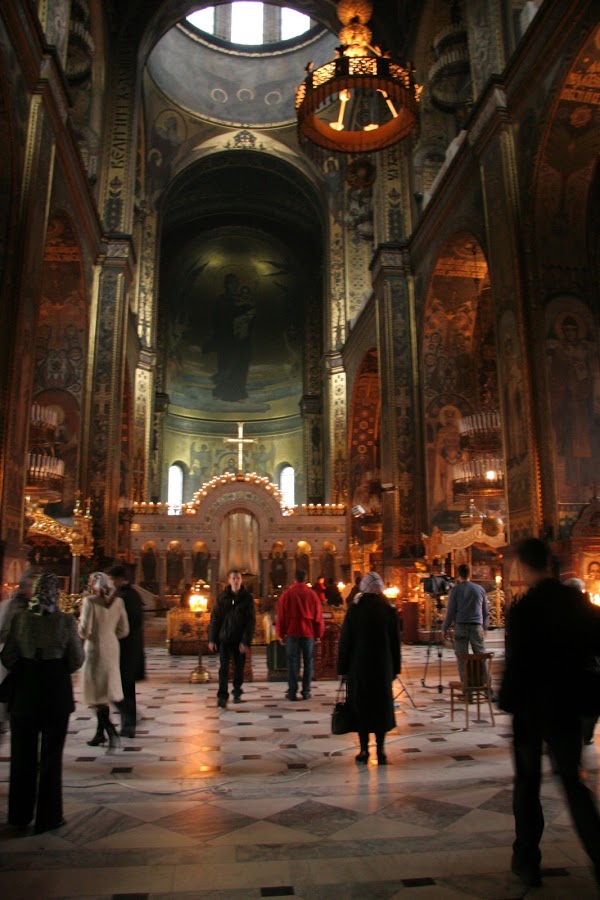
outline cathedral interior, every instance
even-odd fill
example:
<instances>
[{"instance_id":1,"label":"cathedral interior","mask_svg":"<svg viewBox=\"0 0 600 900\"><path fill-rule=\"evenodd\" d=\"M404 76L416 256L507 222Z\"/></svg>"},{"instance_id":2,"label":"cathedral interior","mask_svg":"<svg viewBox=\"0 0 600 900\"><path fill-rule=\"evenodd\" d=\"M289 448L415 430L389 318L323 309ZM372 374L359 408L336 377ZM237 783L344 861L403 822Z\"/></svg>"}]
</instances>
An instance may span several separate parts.
<instances>
[{"instance_id":1,"label":"cathedral interior","mask_svg":"<svg viewBox=\"0 0 600 900\"><path fill-rule=\"evenodd\" d=\"M136 582L162 601L198 579L217 592L232 565L242 568L258 599L275 595L299 567L347 583L373 567L403 602L423 601L423 578L437 566L450 577L462 562L496 598L495 625L523 585L512 547L526 535L549 540L560 577L578 577L600 603L600 20L594 0L274 0L261 4L257 34L237 16L242 4L223 0L14 0L0 4L0 116L3 144L0 184L0 558L3 596L8 596L31 563L62 575L66 593L78 594L86 574L118 560L132 565ZM288 803L277 768L269 828L255 834L233 804L214 802L211 822L229 814L228 828L186 833L178 854L206 840L226 871L235 840L213 843L216 835L249 826L235 858L255 892L221 878L173 882L106 881L115 896L156 896L256 897L271 884L305 884L304 897L328 897L326 865L312 881L302 847L328 831L282 837ZM486 808L500 823L506 804L494 761L486 758L488 787L475 803L476 777L453 768L445 809L470 797L474 842ZM349 768L334 787L329 809L345 809L344 856L369 835L367 819L383 801L376 785L341 801ZM87 847L89 870L113 848L105 834L121 831L119 802L110 794L105 823L92 839L37 838L41 851L56 852L66 873L73 846ZM394 869L360 869L332 875L356 897L413 896ZM131 812L144 839L119 866L144 867L143 853L176 847L172 835L151 831L159 809L142 815L140 802ZM410 839L438 841L442 811L425 813L428 779L418 772L420 825ZM254 873L269 857L248 849L282 841L297 849L269 882ZM556 820L556 866L580 866L568 821ZM65 875L46 896L107 896L98 884L79 890ZM172 764L174 778L183 780L210 736L210 716L184 765ZM185 661L161 659L156 648L155 677L167 687ZM381 847L406 837L391 811L377 835ZM207 774L232 779L252 758L241 755ZM503 882L488 883L471 896L519 896ZM592 888L569 868L565 897ZM448 860L466 832L454 817L453 841L440 845ZM451 757L482 753L480 733ZM426 896L466 896L458 881ZM257 817L265 802L247 786L246 800ZM487 818L491 856L502 845ZM0 874L12 897L21 896L11 874ZM406 771L389 789L407 796ZM473 852L473 871L487 872L486 861ZM21 889L46 897L40 882ZM184 817L183 796L170 815ZM260 744L262 723L248 730Z\"/></svg>"}]
</instances>

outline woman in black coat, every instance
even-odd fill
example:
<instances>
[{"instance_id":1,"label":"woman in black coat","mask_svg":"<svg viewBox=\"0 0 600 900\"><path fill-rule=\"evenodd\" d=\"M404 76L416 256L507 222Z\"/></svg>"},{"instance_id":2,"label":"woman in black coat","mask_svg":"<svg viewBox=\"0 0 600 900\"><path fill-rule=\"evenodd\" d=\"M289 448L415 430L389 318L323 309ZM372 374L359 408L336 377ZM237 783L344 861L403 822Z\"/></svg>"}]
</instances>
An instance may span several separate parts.
<instances>
[{"instance_id":1,"label":"woman in black coat","mask_svg":"<svg viewBox=\"0 0 600 900\"><path fill-rule=\"evenodd\" d=\"M11 734L11 753L8 816L9 824L23 830L29 826L35 812L35 829L37 833L57 828L64 824L62 804L62 757L69 717L74 708L71 674L82 666L84 656L73 616L59 611L59 582L55 575L45 574L36 579L28 609L17 614L13 620L2 654L2 662L13 675L13 686L9 703Z\"/></svg>"},{"instance_id":2,"label":"woman in black coat","mask_svg":"<svg viewBox=\"0 0 600 900\"><path fill-rule=\"evenodd\" d=\"M387 763L384 747L385 733L395 728L395 721L392 684L401 667L400 632L397 612L383 594L384 586L381 578L376 572L368 572L359 583L361 594L357 596L346 614L340 637L338 661L338 674L347 680L349 700L355 709L360 746L360 751L356 758L357 763L367 763L369 758L369 733L375 733L378 763L382 765Z\"/></svg>"}]
</instances>

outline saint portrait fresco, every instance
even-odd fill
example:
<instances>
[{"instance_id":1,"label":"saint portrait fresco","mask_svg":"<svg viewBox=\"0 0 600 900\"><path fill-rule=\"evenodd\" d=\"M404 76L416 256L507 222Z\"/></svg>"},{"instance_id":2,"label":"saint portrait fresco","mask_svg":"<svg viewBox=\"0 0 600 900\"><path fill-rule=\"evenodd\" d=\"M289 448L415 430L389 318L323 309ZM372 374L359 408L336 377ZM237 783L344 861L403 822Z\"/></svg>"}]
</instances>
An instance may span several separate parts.
<instances>
[{"instance_id":1,"label":"saint portrait fresco","mask_svg":"<svg viewBox=\"0 0 600 900\"><path fill-rule=\"evenodd\" d=\"M212 230L209 235L197 235L170 252L162 274L161 297L167 353L167 386L171 407L191 411L201 418L228 413L247 419L267 414L284 415L296 414L302 391L302 367L306 281L300 264L276 238L253 229L232 227Z\"/></svg>"}]
</instances>

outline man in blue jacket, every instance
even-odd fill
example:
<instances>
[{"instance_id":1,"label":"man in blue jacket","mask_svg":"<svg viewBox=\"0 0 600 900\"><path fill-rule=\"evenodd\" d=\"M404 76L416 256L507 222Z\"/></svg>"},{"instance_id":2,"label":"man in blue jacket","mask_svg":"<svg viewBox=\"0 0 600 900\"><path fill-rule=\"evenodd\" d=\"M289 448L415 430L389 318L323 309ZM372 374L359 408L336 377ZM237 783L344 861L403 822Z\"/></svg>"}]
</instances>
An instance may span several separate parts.
<instances>
[{"instance_id":1,"label":"man in blue jacket","mask_svg":"<svg viewBox=\"0 0 600 900\"><path fill-rule=\"evenodd\" d=\"M485 592L481 586L474 583L469 579L470 571L469 566L463 564L457 568L457 584L450 590L445 620L442 627L444 638L448 637L450 627L454 624L454 647L457 658L460 679L463 680L463 666L459 654L469 652L469 644L474 653L485 653L484 635L487 630L489 619L489 607Z\"/></svg>"}]
</instances>

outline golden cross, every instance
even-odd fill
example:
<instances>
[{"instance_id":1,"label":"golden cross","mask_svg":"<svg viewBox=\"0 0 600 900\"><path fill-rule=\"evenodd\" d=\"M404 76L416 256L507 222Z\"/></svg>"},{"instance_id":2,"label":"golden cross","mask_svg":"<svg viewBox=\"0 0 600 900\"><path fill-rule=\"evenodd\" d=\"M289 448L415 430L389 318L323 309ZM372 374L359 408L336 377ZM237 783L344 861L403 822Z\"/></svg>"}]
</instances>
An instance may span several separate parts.
<instances>
[{"instance_id":1,"label":"golden cross","mask_svg":"<svg viewBox=\"0 0 600 900\"><path fill-rule=\"evenodd\" d=\"M243 448L244 444L249 444L256 443L256 440L249 438L244 438L243 432L244 428L244 422L237 422L238 430L238 435L237 439L231 438L225 438L223 442L228 443L237 444L238 448L238 473L242 473L243 467Z\"/></svg>"}]
</instances>

